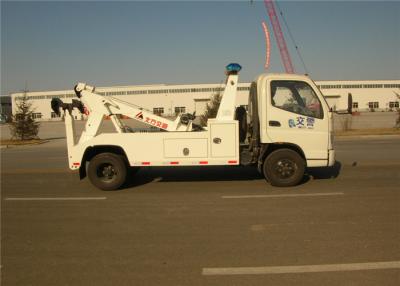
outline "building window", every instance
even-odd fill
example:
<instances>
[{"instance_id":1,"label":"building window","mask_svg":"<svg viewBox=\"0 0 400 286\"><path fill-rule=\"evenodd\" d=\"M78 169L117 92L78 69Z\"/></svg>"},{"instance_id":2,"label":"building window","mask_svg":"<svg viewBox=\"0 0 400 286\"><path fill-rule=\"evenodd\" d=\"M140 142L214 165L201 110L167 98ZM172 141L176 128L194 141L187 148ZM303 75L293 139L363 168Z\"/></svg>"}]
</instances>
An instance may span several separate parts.
<instances>
[{"instance_id":1,"label":"building window","mask_svg":"<svg viewBox=\"0 0 400 286\"><path fill-rule=\"evenodd\" d=\"M45 99L46 99L46 96L29 96L28 99L36 100Z\"/></svg>"},{"instance_id":2,"label":"building window","mask_svg":"<svg viewBox=\"0 0 400 286\"><path fill-rule=\"evenodd\" d=\"M107 93L104 95L109 96L113 96L126 95L126 91L113 91L109 92L105 92Z\"/></svg>"},{"instance_id":3,"label":"building window","mask_svg":"<svg viewBox=\"0 0 400 286\"><path fill-rule=\"evenodd\" d=\"M370 102L369 101L368 106L370 109L374 109L379 108L379 102Z\"/></svg>"},{"instance_id":4,"label":"building window","mask_svg":"<svg viewBox=\"0 0 400 286\"><path fill-rule=\"evenodd\" d=\"M400 88L400 84L386 84L385 83L384 88Z\"/></svg>"},{"instance_id":5,"label":"building window","mask_svg":"<svg viewBox=\"0 0 400 286\"><path fill-rule=\"evenodd\" d=\"M342 85L321 85L321 89L338 89L342 88Z\"/></svg>"},{"instance_id":6,"label":"building window","mask_svg":"<svg viewBox=\"0 0 400 286\"><path fill-rule=\"evenodd\" d=\"M32 118L35 119L41 119L42 118L42 114L40 113L32 113Z\"/></svg>"},{"instance_id":7,"label":"building window","mask_svg":"<svg viewBox=\"0 0 400 286\"><path fill-rule=\"evenodd\" d=\"M212 91L215 92L221 92L225 90L225 88L219 87L215 87L217 88L212 88Z\"/></svg>"},{"instance_id":8,"label":"building window","mask_svg":"<svg viewBox=\"0 0 400 286\"><path fill-rule=\"evenodd\" d=\"M150 90L149 89L148 94L159 94L168 93L168 90Z\"/></svg>"},{"instance_id":9,"label":"building window","mask_svg":"<svg viewBox=\"0 0 400 286\"><path fill-rule=\"evenodd\" d=\"M384 86L381 84L366 84L362 86L364 87L362 88L381 88Z\"/></svg>"},{"instance_id":10,"label":"building window","mask_svg":"<svg viewBox=\"0 0 400 286\"><path fill-rule=\"evenodd\" d=\"M158 108L153 108L153 113L157 115L162 115L164 112L164 108L162 107L156 107Z\"/></svg>"},{"instance_id":11,"label":"building window","mask_svg":"<svg viewBox=\"0 0 400 286\"><path fill-rule=\"evenodd\" d=\"M362 85L354 84L352 85L344 85L341 87L346 88L351 88L349 89L356 88L362 88Z\"/></svg>"},{"instance_id":12,"label":"building window","mask_svg":"<svg viewBox=\"0 0 400 286\"><path fill-rule=\"evenodd\" d=\"M61 98L65 98L65 95L61 94L58 94L54 95L48 95L47 94L46 99Z\"/></svg>"},{"instance_id":13,"label":"building window","mask_svg":"<svg viewBox=\"0 0 400 286\"><path fill-rule=\"evenodd\" d=\"M177 115L181 113L185 113L186 112L186 108L184 107L175 107L175 114Z\"/></svg>"},{"instance_id":14,"label":"building window","mask_svg":"<svg viewBox=\"0 0 400 286\"><path fill-rule=\"evenodd\" d=\"M51 112L51 118L59 118L60 116L54 112Z\"/></svg>"},{"instance_id":15,"label":"building window","mask_svg":"<svg viewBox=\"0 0 400 286\"><path fill-rule=\"evenodd\" d=\"M353 102L352 107L354 108L358 108L358 102Z\"/></svg>"},{"instance_id":16,"label":"building window","mask_svg":"<svg viewBox=\"0 0 400 286\"><path fill-rule=\"evenodd\" d=\"M171 89L166 91L169 91L169 93L190 93L191 91L191 89Z\"/></svg>"},{"instance_id":17,"label":"building window","mask_svg":"<svg viewBox=\"0 0 400 286\"><path fill-rule=\"evenodd\" d=\"M399 102L389 102L389 108L399 108Z\"/></svg>"},{"instance_id":18,"label":"building window","mask_svg":"<svg viewBox=\"0 0 400 286\"><path fill-rule=\"evenodd\" d=\"M146 91L148 90L130 90L132 91L127 91L127 94L130 95L145 94L149 93Z\"/></svg>"}]
</instances>

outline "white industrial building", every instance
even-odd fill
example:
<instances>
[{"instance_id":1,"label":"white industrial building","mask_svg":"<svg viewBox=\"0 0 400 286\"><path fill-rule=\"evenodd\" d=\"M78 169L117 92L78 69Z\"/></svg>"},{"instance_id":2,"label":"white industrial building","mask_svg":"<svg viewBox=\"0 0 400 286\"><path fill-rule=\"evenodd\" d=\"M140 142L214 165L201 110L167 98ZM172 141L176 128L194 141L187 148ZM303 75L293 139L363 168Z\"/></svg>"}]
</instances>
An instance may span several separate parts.
<instances>
[{"instance_id":1,"label":"white industrial building","mask_svg":"<svg viewBox=\"0 0 400 286\"><path fill-rule=\"evenodd\" d=\"M187 113L191 113L196 112L196 116L203 114L207 104L212 96L221 92L224 88L224 84L198 84L176 85L161 84L157 85L125 86L103 87L97 87L96 92L105 96L112 96L125 101L139 106L158 114L169 116L180 112ZM366 81L317 81L316 83L333 109L341 110L347 108L347 102L348 94L352 94L354 111L364 112L373 111L395 111L399 106L399 98L395 95L400 93L400 80L370 80ZM61 120L52 111L50 107L51 99L56 97L65 102L69 102L76 97L72 90L62 90L58 91L49 91L27 92L27 95L35 110L34 117L39 120ZM237 106L242 105L247 105L250 83L240 83L238 87ZM11 93L13 114L15 114L16 105L15 101L21 98L24 93ZM75 111L74 118L83 120L84 116Z\"/></svg>"}]
</instances>

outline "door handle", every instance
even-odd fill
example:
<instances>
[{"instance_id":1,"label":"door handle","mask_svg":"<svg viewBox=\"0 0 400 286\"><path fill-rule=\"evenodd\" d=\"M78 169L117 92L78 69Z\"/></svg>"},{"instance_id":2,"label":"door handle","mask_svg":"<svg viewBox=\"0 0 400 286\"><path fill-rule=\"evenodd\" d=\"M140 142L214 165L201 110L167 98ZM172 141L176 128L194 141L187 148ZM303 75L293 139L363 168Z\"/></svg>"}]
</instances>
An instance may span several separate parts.
<instances>
[{"instance_id":1,"label":"door handle","mask_svg":"<svg viewBox=\"0 0 400 286\"><path fill-rule=\"evenodd\" d=\"M269 126L274 127L280 127L281 125L279 121L275 121L271 120L273 121L269 121Z\"/></svg>"}]
</instances>

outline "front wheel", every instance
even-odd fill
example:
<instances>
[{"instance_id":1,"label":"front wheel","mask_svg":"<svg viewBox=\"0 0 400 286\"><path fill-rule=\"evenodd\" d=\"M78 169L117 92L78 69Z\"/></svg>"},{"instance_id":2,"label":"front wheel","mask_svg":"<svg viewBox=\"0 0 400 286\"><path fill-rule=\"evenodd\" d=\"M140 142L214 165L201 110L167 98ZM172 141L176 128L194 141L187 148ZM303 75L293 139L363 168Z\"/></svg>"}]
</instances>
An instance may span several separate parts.
<instances>
[{"instance_id":1,"label":"front wheel","mask_svg":"<svg viewBox=\"0 0 400 286\"><path fill-rule=\"evenodd\" d=\"M111 153L100 153L93 158L89 163L88 170L88 175L89 179L93 185L102 190L108 191L112 190L116 190L122 186L126 179L127 173L127 167L123 156Z\"/></svg>"},{"instance_id":2,"label":"front wheel","mask_svg":"<svg viewBox=\"0 0 400 286\"><path fill-rule=\"evenodd\" d=\"M273 186L284 187L288 187L296 185L300 183L303 178L305 170L305 162L303 158L296 152L290 149L279 149L274 151L265 159L263 167L263 172L265 177Z\"/></svg>"}]
</instances>

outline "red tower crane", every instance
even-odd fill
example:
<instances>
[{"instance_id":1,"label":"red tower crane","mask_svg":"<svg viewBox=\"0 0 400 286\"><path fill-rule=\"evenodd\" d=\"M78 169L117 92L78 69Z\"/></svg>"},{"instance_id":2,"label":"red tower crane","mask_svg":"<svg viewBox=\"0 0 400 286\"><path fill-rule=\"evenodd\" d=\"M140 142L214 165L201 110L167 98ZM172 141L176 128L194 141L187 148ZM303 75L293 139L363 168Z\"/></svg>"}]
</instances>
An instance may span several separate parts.
<instances>
[{"instance_id":1,"label":"red tower crane","mask_svg":"<svg viewBox=\"0 0 400 286\"><path fill-rule=\"evenodd\" d=\"M294 70L290 55L288 51L287 47L278 18L276 12L275 7L272 0L264 0L264 3L267 10L268 15L272 25L274 33L280 53L281 57L286 73L294 73Z\"/></svg>"}]
</instances>

